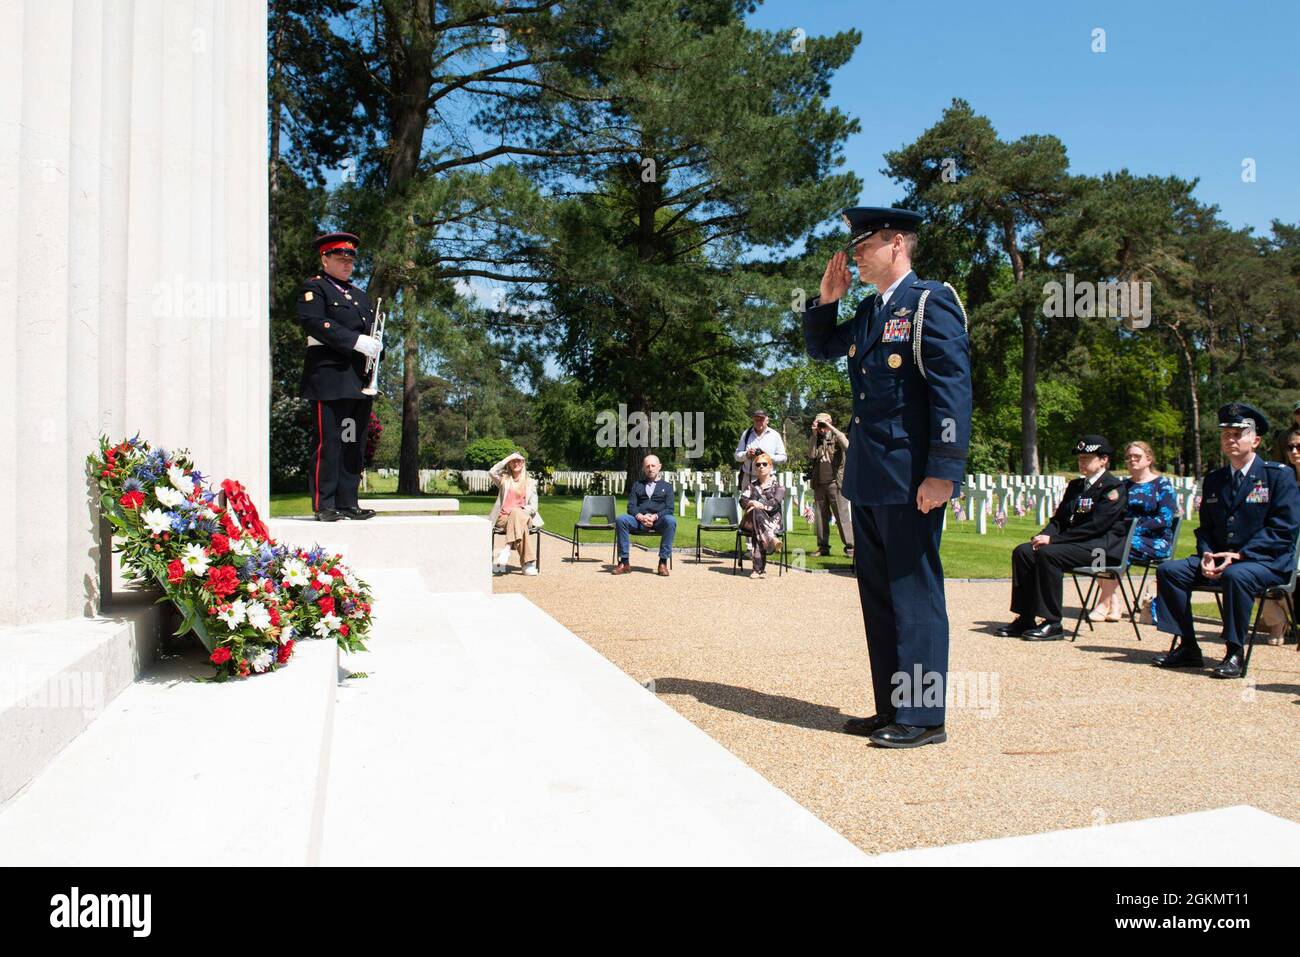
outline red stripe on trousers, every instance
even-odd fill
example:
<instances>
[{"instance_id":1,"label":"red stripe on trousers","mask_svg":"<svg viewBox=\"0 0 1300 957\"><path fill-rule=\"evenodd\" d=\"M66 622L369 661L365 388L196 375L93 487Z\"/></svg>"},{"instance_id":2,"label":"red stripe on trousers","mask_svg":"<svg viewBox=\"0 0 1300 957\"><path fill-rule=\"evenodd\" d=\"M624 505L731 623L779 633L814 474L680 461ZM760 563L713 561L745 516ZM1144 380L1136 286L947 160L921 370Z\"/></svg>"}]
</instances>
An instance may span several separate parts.
<instances>
[{"instance_id":1,"label":"red stripe on trousers","mask_svg":"<svg viewBox=\"0 0 1300 957\"><path fill-rule=\"evenodd\" d=\"M319 470L321 453L323 445L323 430L321 420L321 404L319 399L317 402L318 424L318 445L316 458L315 475L315 481L313 499L313 511L319 511Z\"/></svg>"}]
</instances>

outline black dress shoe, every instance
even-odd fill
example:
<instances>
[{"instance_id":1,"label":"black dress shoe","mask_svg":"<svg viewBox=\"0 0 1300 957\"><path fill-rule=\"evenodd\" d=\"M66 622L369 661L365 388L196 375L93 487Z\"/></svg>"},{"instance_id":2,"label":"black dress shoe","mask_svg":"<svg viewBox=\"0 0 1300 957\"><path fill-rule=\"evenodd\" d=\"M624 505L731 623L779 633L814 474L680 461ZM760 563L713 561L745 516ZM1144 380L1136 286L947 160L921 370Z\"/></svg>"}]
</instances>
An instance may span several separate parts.
<instances>
[{"instance_id":1,"label":"black dress shoe","mask_svg":"<svg viewBox=\"0 0 1300 957\"><path fill-rule=\"evenodd\" d=\"M895 716L891 715L874 715L870 717L854 717L846 720L843 726L844 733L861 736L869 736L893 723Z\"/></svg>"},{"instance_id":2,"label":"black dress shoe","mask_svg":"<svg viewBox=\"0 0 1300 957\"><path fill-rule=\"evenodd\" d=\"M335 509L322 509L315 512L315 520L323 522L332 522L339 521L343 516Z\"/></svg>"},{"instance_id":3,"label":"black dress shoe","mask_svg":"<svg viewBox=\"0 0 1300 957\"><path fill-rule=\"evenodd\" d=\"M883 728L870 736L871 743L888 748L910 748L946 742L947 738L944 726L931 727L913 726L894 723Z\"/></svg>"},{"instance_id":4,"label":"black dress shoe","mask_svg":"<svg viewBox=\"0 0 1300 957\"><path fill-rule=\"evenodd\" d=\"M337 509L337 511L341 517L352 520L365 520L373 517L377 512L372 509L365 509L355 506Z\"/></svg>"},{"instance_id":5,"label":"black dress shoe","mask_svg":"<svg viewBox=\"0 0 1300 957\"><path fill-rule=\"evenodd\" d=\"M1019 637L1026 631L1035 627L1035 623L1033 619L1018 618L1010 623L999 627L996 631L996 635L1003 637Z\"/></svg>"},{"instance_id":6,"label":"black dress shoe","mask_svg":"<svg viewBox=\"0 0 1300 957\"><path fill-rule=\"evenodd\" d=\"M1063 625L1059 622L1046 622L1036 627L1025 630L1020 636L1023 641L1039 641L1062 640L1065 636Z\"/></svg>"},{"instance_id":7,"label":"black dress shoe","mask_svg":"<svg viewBox=\"0 0 1300 957\"><path fill-rule=\"evenodd\" d=\"M1241 678L1244 670L1244 659L1240 652L1230 650L1221 663L1213 669L1212 676L1218 678Z\"/></svg>"},{"instance_id":8,"label":"black dress shoe","mask_svg":"<svg viewBox=\"0 0 1300 957\"><path fill-rule=\"evenodd\" d=\"M1198 645L1181 640L1171 651L1156 655L1152 662L1154 666L1164 668L1198 668L1203 666L1203 657Z\"/></svg>"}]
</instances>

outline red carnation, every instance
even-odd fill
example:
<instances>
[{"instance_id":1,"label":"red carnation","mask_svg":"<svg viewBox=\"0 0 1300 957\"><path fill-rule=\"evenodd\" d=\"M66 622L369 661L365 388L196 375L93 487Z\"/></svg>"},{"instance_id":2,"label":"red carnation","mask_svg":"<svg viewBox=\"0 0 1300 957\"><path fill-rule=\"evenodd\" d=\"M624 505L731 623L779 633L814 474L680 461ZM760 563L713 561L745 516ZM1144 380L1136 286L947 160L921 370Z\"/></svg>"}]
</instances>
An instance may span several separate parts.
<instances>
[{"instance_id":1,"label":"red carnation","mask_svg":"<svg viewBox=\"0 0 1300 957\"><path fill-rule=\"evenodd\" d=\"M167 564L168 579L169 583L177 583L183 579L185 572L180 560L173 560Z\"/></svg>"},{"instance_id":2,"label":"red carnation","mask_svg":"<svg viewBox=\"0 0 1300 957\"><path fill-rule=\"evenodd\" d=\"M291 655L294 644L294 639L290 639L278 648L277 657L277 663L283 665L288 661Z\"/></svg>"},{"instance_id":3,"label":"red carnation","mask_svg":"<svg viewBox=\"0 0 1300 957\"><path fill-rule=\"evenodd\" d=\"M345 637L349 634L349 626L345 623L340 626L338 630L339 634Z\"/></svg>"},{"instance_id":4,"label":"red carnation","mask_svg":"<svg viewBox=\"0 0 1300 957\"><path fill-rule=\"evenodd\" d=\"M273 626L280 626L281 622L281 618L278 609L273 606L269 608L269 616Z\"/></svg>"},{"instance_id":5,"label":"red carnation","mask_svg":"<svg viewBox=\"0 0 1300 957\"><path fill-rule=\"evenodd\" d=\"M328 569L328 574L335 578L343 577L345 573L337 565Z\"/></svg>"},{"instance_id":6,"label":"red carnation","mask_svg":"<svg viewBox=\"0 0 1300 957\"><path fill-rule=\"evenodd\" d=\"M238 673L240 677L247 677L250 673L250 666L247 659L240 659L238 666Z\"/></svg>"},{"instance_id":7,"label":"red carnation","mask_svg":"<svg viewBox=\"0 0 1300 957\"><path fill-rule=\"evenodd\" d=\"M144 501L144 496L142 492L138 491L132 491L124 494L120 499L120 504L127 509L138 509Z\"/></svg>"},{"instance_id":8,"label":"red carnation","mask_svg":"<svg viewBox=\"0 0 1300 957\"><path fill-rule=\"evenodd\" d=\"M210 659L212 663L218 665L223 664L231 659L231 652L229 648L224 646L216 648L211 654Z\"/></svg>"},{"instance_id":9,"label":"red carnation","mask_svg":"<svg viewBox=\"0 0 1300 957\"><path fill-rule=\"evenodd\" d=\"M233 566L225 565L219 565L210 569L208 573L208 579L204 587L217 597L225 597L236 591L238 587L238 576Z\"/></svg>"},{"instance_id":10,"label":"red carnation","mask_svg":"<svg viewBox=\"0 0 1300 957\"><path fill-rule=\"evenodd\" d=\"M335 607L334 597L326 596L319 599L317 603L324 615L329 615L334 613Z\"/></svg>"},{"instance_id":11,"label":"red carnation","mask_svg":"<svg viewBox=\"0 0 1300 957\"><path fill-rule=\"evenodd\" d=\"M229 537L218 533L212 535L210 547L212 553L219 555L224 555L230 550Z\"/></svg>"}]
</instances>

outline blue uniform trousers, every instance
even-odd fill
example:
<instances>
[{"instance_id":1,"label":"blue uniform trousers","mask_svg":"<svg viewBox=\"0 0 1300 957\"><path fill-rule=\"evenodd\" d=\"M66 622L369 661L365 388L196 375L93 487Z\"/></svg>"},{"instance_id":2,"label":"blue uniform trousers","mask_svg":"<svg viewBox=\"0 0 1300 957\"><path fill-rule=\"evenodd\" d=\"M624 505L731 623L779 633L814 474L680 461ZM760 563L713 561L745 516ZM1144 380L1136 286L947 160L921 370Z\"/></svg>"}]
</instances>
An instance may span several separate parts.
<instances>
[{"instance_id":1,"label":"blue uniform trousers","mask_svg":"<svg viewBox=\"0 0 1300 957\"><path fill-rule=\"evenodd\" d=\"M901 505L863 506L855 503L851 507L855 548L854 563L868 645L876 714L896 713L896 722L917 726L936 726L944 723L949 641L943 573L939 552L944 510L942 506L924 514L912 503Z\"/></svg>"},{"instance_id":2,"label":"blue uniform trousers","mask_svg":"<svg viewBox=\"0 0 1300 957\"><path fill-rule=\"evenodd\" d=\"M1266 588L1284 583L1282 576L1258 561L1235 561L1227 567L1218 580L1223 586L1223 636L1226 643L1237 646L1238 653L1243 649L1250 626L1250 616L1255 596ZM1183 559L1166 561L1157 568L1158 608L1158 631L1181 635L1188 643L1196 643L1190 604L1192 585L1208 582L1199 572L1200 556L1192 556Z\"/></svg>"}]
</instances>

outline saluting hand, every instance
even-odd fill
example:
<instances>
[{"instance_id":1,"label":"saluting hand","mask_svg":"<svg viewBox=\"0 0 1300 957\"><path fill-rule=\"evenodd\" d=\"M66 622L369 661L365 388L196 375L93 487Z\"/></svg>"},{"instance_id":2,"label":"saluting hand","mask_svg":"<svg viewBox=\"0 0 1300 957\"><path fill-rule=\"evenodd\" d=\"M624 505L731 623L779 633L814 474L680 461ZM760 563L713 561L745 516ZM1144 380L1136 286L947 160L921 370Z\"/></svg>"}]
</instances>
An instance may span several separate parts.
<instances>
[{"instance_id":1,"label":"saluting hand","mask_svg":"<svg viewBox=\"0 0 1300 957\"><path fill-rule=\"evenodd\" d=\"M833 255L828 263L820 284L820 300L822 304L838 301L848 290L852 282L852 276L847 265L847 254L841 251Z\"/></svg>"}]
</instances>

